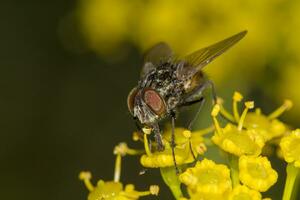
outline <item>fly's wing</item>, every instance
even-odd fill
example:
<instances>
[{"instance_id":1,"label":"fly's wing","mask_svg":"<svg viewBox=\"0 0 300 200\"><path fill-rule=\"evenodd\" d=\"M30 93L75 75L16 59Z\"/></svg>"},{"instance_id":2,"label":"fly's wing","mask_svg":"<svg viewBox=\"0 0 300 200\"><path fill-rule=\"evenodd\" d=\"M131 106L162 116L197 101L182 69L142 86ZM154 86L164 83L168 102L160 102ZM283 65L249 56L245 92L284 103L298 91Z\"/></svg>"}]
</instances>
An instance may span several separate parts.
<instances>
[{"instance_id":1,"label":"fly's wing","mask_svg":"<svg viewBox=\"0 0 300 200\"><path fill-rule=\"evenodd\" d=\"M186 62L186 66L190 68L191 67L195 69L197 69L193 71L198 71L222 54L230 48L239 41L246 35L247 31L243 31L241 32L236 34L228 38L209 46L196 51L188 55L181 59L179 60L182 60Z\"/></svg>"},{"instance_id":2,"label":"fly's wing","mask_svg":"<svg viewBox=\"0 0 300 200\"><path fill-rule=\"evenodd\" d=\"M146 74L151 70L157 67L161 62L169 60L171 58L173 54L172 50L169 46L169 45L163 42L159 42L161 43L158 43L145 52L144 57L144 62L143 67L141 72L141 76L143 76Z\"/></svg>"}]
</instances>

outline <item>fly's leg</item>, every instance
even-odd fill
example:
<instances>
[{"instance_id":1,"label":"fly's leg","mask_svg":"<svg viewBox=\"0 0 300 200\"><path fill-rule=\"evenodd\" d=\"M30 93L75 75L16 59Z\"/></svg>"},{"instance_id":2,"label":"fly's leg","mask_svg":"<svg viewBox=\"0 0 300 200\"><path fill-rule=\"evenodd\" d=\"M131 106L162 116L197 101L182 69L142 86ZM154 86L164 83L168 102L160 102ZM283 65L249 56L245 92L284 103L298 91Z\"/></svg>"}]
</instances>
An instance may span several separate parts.
<instances>
[{"instance_id":1,"label":"fly's leg","mask_svg":"<svg viewBox=\"0 0 300 200\"><path fill-rule=\"evenodd\" d=\"M162 141L162 137L160 131L159 125L158 124L154 124L153 127L153 129L155 140L157 143L157 147L158 151L162 151L164 150L164 146Z\"/></svg>"},{"instance_id":2,"label":"fly's leg","mask_svg":"<svg viewBox=\"0 0 300 200\"><path fill-rule=\"evenodd\" d=\"M189 123L188 128L190 131L192 127L192 126L197 119L198 116L204 104L205 100L205 99L203 96L203 91L208 88L210 87L212 91L213 104L215 104L217 102L217 98L214 85L212 81L208 80L203 84L199 85L189 96L185 97L185 98L180 105L180 107L185 106L191 105L196 103L200 103L197 112L191 122Z\"/></svg>"},{"instance_id":3,"label":"fly's leg","mask_svg":"<svg viewBox=\"0 0 300 200\"><path fill-rule=\"evenodd\" d=\"M171 112L171 118L172 122L171 127L172 125L171 130L171 143L172 155L175 168L176 172L176 174L179 174L179 172L176 160L175 153L175 149L176 145L175 140L175 113L173 112Z\"/></svg>"},{"instance_id":4,"label":"fly's leg","mask_svg":"<svg viewBox=\"0 0 300 200\"><path fill-rule=\"evenodd\" d=\"M195 103L200 103L200 104L197 111L196 115L194 116L192 120L189 124L188 126L188 130L192 131L191 130L193 124L196 120L205 102L205 99L203 97L199 97L201 98L193 101L187 102L186 101L187 105L197 104ZM195 161L197 161L197 157L196 157L194 152L193 152L191 140L189 138L189 147L192 155Z\"/></svg>"},{"instance_id":5,"label":"fly's leg","mask_svg":"<svg viewBox=\"0 0 300 200\"><path fill-rule=\"evenodd\" d=\"M203 106L205 102L205 98L202 97L197 101L193 103L199 103L199 106L197 112L190 123L189 122L188 129L189 130L191 130L193 125L197 119L200 112L201 111Z\"/></svg>"},{"instance_id":6,"label":"fly's leg","mask_svg":"<svg viewBox=\"0 0 300 200\"><path fill-rule=\"evenodd\" d=\"M197 112L194 117L191 121L188 126L188 130L191 130L192 126L197 119L198 116L205 102L205 99L202 94L204 90L210 87L211 87L212 93L213 103L214 105L217 101L217 98L214 85L212 81L208 80L203 84L202 84L192 92L192 94L185 98L181 104L180 103L180 107L185 106L194 105L192 104L200 103L198 108ZM195 155L192 149L192 145L190 139L189 141L189 147L191 151L191 153L194 159L197 160Z\"/></svg>"}]
</instances>

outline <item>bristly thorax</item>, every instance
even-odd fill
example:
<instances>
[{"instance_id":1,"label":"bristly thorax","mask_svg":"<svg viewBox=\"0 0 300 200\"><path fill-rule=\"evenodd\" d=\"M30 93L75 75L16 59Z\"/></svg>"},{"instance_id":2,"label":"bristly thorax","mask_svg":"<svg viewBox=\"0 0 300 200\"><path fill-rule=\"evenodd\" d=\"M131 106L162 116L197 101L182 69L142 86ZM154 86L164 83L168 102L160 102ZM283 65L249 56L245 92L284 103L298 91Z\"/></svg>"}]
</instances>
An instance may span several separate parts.
<instances>
[{"instance_id":1,"label":"bristly thorax","mask_svg":"<svg viewBox=\"0 0 300 200\"><path fill-rule=\"evenodd\" d=\"M147 74L139 83L140 89L149 87L156 90L166 102L167 110L169 111L175 108L179 102L180 101L180 97L182 96L184 92L184 88L186 81L187 80L182 80L178 79L176 71L178 67L178 64L169 62L165 62L160 65L156 68Z\"/></svg>"}]
</instances>

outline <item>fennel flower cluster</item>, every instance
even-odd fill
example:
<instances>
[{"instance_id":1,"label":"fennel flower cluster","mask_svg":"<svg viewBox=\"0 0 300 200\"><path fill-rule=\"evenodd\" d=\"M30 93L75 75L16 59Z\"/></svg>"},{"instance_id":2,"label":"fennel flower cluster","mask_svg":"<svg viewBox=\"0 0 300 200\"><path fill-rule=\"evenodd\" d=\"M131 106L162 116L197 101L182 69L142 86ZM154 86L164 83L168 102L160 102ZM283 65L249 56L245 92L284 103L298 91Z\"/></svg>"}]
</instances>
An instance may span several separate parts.
<instances>
[{"instance_id":1,"label":"fennel flower cluster","mask_svg":"<svg viewBox=\"0 0 300 200\"><path fill-rule=\"evenodd\" d=\"M287 176L284 191L282 195L282 200L288 200L296 198L295 187L300 169L300 129L293 130L277 118L292 107L292 102L287 100L278 108L268 115L264 114L259 107L253 111L249 111L255 107L253 100L244 102L244 110L240 113L239 106L244 98L240 93L235 92L232 101L232 113L224 108L222 99L218 99L211 112L213 125L205 129L192 131L179 127L174 128L175 139L174 156L172 152L171 139L172 128L168 124L162 132L163 142L166 148L162 151L158 151L156 142L152 141L150 136L151 128L144 127L142 132L133 132L133 140L140 143L144 147L138 150L129 148L125 143L120 143L115 149L116 160L114 181L107 181L99 180L97 186L93 186L90 180L92 175L88 172L81 172L79 178L83 180L89 192L87 200L117 200L138 199L147 195L159 195L159 189L158 185L153 185L146 191L137 191L132 183L124 187L120 181L121 163L121 157L127 155L140 156L140 164L145 168L155 170L159 169L163 180L173 194L173 199L182 200L212 200L216 199L225 200L271 200L263 194L270 189L278 180L278 174L271 164L270 157L275 151L269 152L263 149L272 147L286 164ZM217 147L224 162L220 163L207 155L211 148ZM219 115L226 119L225 123L220 122Z\"/></svg>"}]
</instances>

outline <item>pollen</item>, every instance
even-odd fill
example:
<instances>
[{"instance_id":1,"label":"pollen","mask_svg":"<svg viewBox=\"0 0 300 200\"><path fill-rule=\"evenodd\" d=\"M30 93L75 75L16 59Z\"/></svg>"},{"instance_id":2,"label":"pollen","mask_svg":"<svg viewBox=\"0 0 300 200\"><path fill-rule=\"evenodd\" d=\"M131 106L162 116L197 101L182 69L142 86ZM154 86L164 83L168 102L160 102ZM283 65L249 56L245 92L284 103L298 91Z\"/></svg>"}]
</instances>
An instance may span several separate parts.
<instances>
[{"instance_id":1,"label":"pollen","mask_svg":"<svg viewBox=\"0 0 300 200\"><path fill-rule=\"evenodd\" d=\"M243 99L243 98L242 94L236 91L235 93L234 91L233 100L239 102Z\"/></svg>"}]
</instances>

